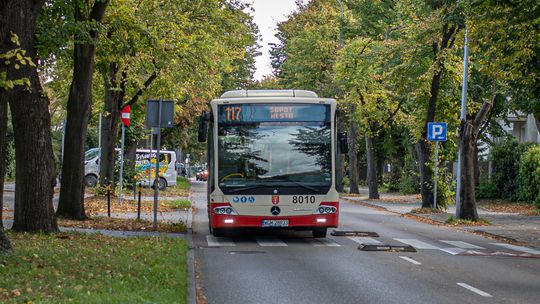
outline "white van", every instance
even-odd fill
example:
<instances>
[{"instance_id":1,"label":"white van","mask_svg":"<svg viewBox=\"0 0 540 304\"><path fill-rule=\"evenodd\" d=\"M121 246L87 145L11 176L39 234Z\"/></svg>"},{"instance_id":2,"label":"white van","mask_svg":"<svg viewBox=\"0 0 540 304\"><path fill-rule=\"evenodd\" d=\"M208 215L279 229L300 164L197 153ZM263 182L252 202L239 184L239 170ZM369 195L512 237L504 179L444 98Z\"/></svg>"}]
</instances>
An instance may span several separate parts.
<instances>
[{"instance_id":1,"label":"white van","mask_svg":"<svg viewBox=\"0 0 540 304\"><path fill-rule=\"evenodd\" d=\"M149 186L154 184L156 161L156 150L138 149L136 151L136 162L135 167L137 174L137 181L142 183L143 186ZM177 174L176 167L176 153L173 151L160 151L159 177L159 189L163 191L166 187L176 185ZM85 152L85 185L88 187L94 187L98 185L99 165L99 148L93 148Z\"/></svg>"}]
</instances>

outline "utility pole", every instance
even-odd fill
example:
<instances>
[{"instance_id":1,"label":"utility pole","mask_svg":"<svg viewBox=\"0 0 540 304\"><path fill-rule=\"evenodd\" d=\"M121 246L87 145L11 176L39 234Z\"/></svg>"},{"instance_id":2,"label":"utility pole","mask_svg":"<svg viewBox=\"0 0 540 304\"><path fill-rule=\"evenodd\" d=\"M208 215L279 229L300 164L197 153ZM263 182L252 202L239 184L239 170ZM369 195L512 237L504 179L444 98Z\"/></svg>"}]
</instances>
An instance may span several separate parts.
<instances>
[{"instance_id":1,"label":"utility pole","mask_svg":"<svg viewBox=\"0 0 540 304\"><path fill-rule=\"evenodd\" d=\"M467 105L466 101L467 95L467 89L468 67L468 30L466 25L465 31L464 46L464 57L463 68L464 66L462 85L461 111L460 120L460 126L464 124L466 120L466 110ZM460 209L461 199L460 195L461 189L461 152L463 147L459 144L458 155L457 182L456 193L456 218L460 219Z\"/></svg>"}]
</instances>

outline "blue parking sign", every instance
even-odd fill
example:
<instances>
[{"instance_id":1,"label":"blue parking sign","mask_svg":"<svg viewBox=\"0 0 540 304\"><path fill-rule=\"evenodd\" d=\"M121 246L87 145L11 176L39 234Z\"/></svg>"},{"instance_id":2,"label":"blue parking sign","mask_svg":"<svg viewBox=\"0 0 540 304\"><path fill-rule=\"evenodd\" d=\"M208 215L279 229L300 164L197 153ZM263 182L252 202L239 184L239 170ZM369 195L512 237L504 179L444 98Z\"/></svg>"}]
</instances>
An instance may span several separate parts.
<instances>
[{"instance_id":1,"label":"blue parking sign","mask_svg":"<svg viewBox=\"0 0 540 304\"><path fill-rule=\"evenodd\" d=\"M444 122L431 122L429 123L428 124L428 130L427 139L430 141L446 141L447 139L447 124Z\"/></svg>"}]
</instances>

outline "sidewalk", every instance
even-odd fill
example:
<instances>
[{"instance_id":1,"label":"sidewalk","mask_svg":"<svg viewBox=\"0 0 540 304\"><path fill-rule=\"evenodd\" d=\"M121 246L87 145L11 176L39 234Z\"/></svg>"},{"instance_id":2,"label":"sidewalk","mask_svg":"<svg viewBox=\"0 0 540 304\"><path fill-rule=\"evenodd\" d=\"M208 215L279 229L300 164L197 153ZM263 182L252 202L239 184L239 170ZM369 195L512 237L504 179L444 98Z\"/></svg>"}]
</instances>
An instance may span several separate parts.
<instances>
[{"instance_id":1,"label":"sidewalk","mask_svg":"<svg viewBox=\"0 0 540 304\"><path fill-rule=\"evenodd\" d=\"M491 212L481 208L476 209L480 217L487 219L492 224L488 226L469 226L459 225L459 229L472 232L478 232L503 237L520 243L524 243L536 249L540 249L540 216L526 216L514 213ZM405 195L390 193L380 194L381 200L369 200L367 194L367 189L361 189L359 197L350 197L345 194L340 198L353 202L360 202L375 207L383 208L391 212L402 215L408 214L414 209L421 207L421 202L418 195ZM413 214L416 216L432 220L444 224L451 215L455 216L455 207L451 206L445 213L435 214Z\"/></svg>"}]
</instances>

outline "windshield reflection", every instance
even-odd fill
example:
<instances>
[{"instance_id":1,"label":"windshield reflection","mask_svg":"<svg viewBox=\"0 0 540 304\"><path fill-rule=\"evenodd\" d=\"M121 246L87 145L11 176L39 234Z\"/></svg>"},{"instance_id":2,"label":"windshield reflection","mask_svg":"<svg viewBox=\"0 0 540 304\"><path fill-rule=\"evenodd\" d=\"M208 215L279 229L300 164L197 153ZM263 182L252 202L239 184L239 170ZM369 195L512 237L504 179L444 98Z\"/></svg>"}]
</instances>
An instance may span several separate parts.
<instances>
[{"instance_id":1,"label":"windshield reflection","mask_svg":"<svg viewBox=\"0 0 540 304\"><path fill-rule=\"evenodd\" d=\"M275 188L299 188L304 193L323 193L328 190L331 184L331 145L330 123L311 123L307 122L297 123L285 122L277 123L262 122L238 125L222 125L218 127L218 144L219 148L218 169L219 187L226 193L235 193L242 191L258 190L264 192L264 187Z\"/></svg>"}]
</instances>

